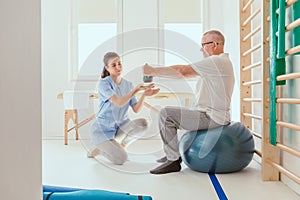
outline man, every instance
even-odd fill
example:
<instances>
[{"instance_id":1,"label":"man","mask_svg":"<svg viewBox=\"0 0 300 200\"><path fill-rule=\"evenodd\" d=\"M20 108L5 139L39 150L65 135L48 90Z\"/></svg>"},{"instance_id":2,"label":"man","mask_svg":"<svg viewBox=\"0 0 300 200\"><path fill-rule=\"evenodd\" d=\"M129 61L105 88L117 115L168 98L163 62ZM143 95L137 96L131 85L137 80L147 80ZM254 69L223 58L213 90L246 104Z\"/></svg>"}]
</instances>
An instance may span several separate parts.
<instances>
[{"instance_id":1,"label":"man","mask_svg":"<svg viewBox=\"0 0 300 200\"><path fill-rule=\"evenodd\" d=\"M180 129L191 131L213 128L228 124L230 121L230 106L234 83L234 74L232 64L227 53L224 53L224 46L225 40L223 34L216 30L211 30L203 34L202 41L202 46L201 50L205 57L203 60L190 65L176 65L168 67L163 67L155 68L148 65L145 65L143 69L144 76L154 76L171 78L176 79L193 78L197 78L196 91L196 97L195 106L190 109L179 107L166 107L161 110L159 116L159 123L160 133L163 143L163 148L166 156L156 161L164 163L162 165L150 171L153 174L163 174L173 172L177 172L181 170L181 160L179 151L177 130Z\"/></svg>"}]
</instances>

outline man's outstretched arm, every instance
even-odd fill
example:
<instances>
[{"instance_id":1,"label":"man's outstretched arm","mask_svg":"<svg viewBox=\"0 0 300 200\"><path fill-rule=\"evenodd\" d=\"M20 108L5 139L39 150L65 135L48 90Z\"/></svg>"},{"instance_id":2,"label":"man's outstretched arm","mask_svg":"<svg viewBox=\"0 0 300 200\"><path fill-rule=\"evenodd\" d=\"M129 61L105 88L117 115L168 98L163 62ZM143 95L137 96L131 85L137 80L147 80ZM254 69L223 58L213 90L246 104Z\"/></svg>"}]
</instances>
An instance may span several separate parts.
<instances>
[{"instance_id":1,"label":"man's outstretched arm","mask_svg":"<svg viewBox=\"0 0 300 200\"><path fill-rule=\"evenodd\" d=\"M167 67L158 67L156 68L146 64L145 66L144 64L143 72L145 76L152 76L170 78L175 79L192 78L198 75L196 71L190 66L192 65L175 65Z\"/></svg>"}]
</instances>

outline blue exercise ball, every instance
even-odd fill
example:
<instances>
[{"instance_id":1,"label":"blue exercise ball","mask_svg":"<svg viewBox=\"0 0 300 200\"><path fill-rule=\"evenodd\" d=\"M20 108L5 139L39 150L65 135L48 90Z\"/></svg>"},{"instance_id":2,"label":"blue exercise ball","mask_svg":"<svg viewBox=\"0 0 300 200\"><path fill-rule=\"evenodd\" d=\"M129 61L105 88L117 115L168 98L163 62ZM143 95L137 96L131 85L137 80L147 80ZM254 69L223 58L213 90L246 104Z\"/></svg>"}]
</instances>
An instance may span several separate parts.
<instances>
[{"instance_id":1,"label":"blue exercise ball","mask_svg":"<svg viewBox=\"0 0 300 200\"><path fill-rule=\"evenodd\" d=\"M188 132L181 137L179 144L179 148L182 159L187 166L193 170L208 173L227 173L239 171L247 166L252 160L254 152L254 141L251 133L241 122L231 122L230 124L219 127L218 128Z\"/></svg>"}]
</instances>

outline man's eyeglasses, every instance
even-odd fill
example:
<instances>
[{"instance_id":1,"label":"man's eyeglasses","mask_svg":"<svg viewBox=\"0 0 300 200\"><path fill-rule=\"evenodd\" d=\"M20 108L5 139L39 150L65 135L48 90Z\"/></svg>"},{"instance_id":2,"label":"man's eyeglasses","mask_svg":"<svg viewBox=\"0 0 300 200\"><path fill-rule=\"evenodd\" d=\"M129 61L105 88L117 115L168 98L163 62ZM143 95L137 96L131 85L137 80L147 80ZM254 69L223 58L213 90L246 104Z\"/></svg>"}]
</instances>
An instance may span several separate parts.
<instances>
[{"instance_id":1,"label":"man's eyeglasses","mask_svg":"<svg viewBox=\"0 0 300 200\"><path fill-rule=\"evenodd\" d=\"M213 43L215 41L209 41L211 42L206 42L201 44L202 46L203 49L205 45Z\"/></svg>"}]
</instances>

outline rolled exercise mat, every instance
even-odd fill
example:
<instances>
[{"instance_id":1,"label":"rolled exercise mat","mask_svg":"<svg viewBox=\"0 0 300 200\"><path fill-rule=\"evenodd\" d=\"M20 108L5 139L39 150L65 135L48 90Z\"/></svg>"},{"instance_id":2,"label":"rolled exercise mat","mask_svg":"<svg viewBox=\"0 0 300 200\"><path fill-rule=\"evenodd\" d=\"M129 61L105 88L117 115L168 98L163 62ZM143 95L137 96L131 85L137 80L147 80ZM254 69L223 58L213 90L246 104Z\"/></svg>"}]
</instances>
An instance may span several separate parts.
<instances>
[{"instance_id":1,"label":"rolled exercise mat","mask_svg":"<svg viewBox=\"0 0 300 200\"><path fill-rule=\"evenodd\" d=\"M128 193L114 192L103 190L88 189L72 188L56 186L52 186L44 185L43 188L43 200L103 200L101 199L110 200L152 200L152 196L132 195Z\"/></svg>"}]
</instances>

